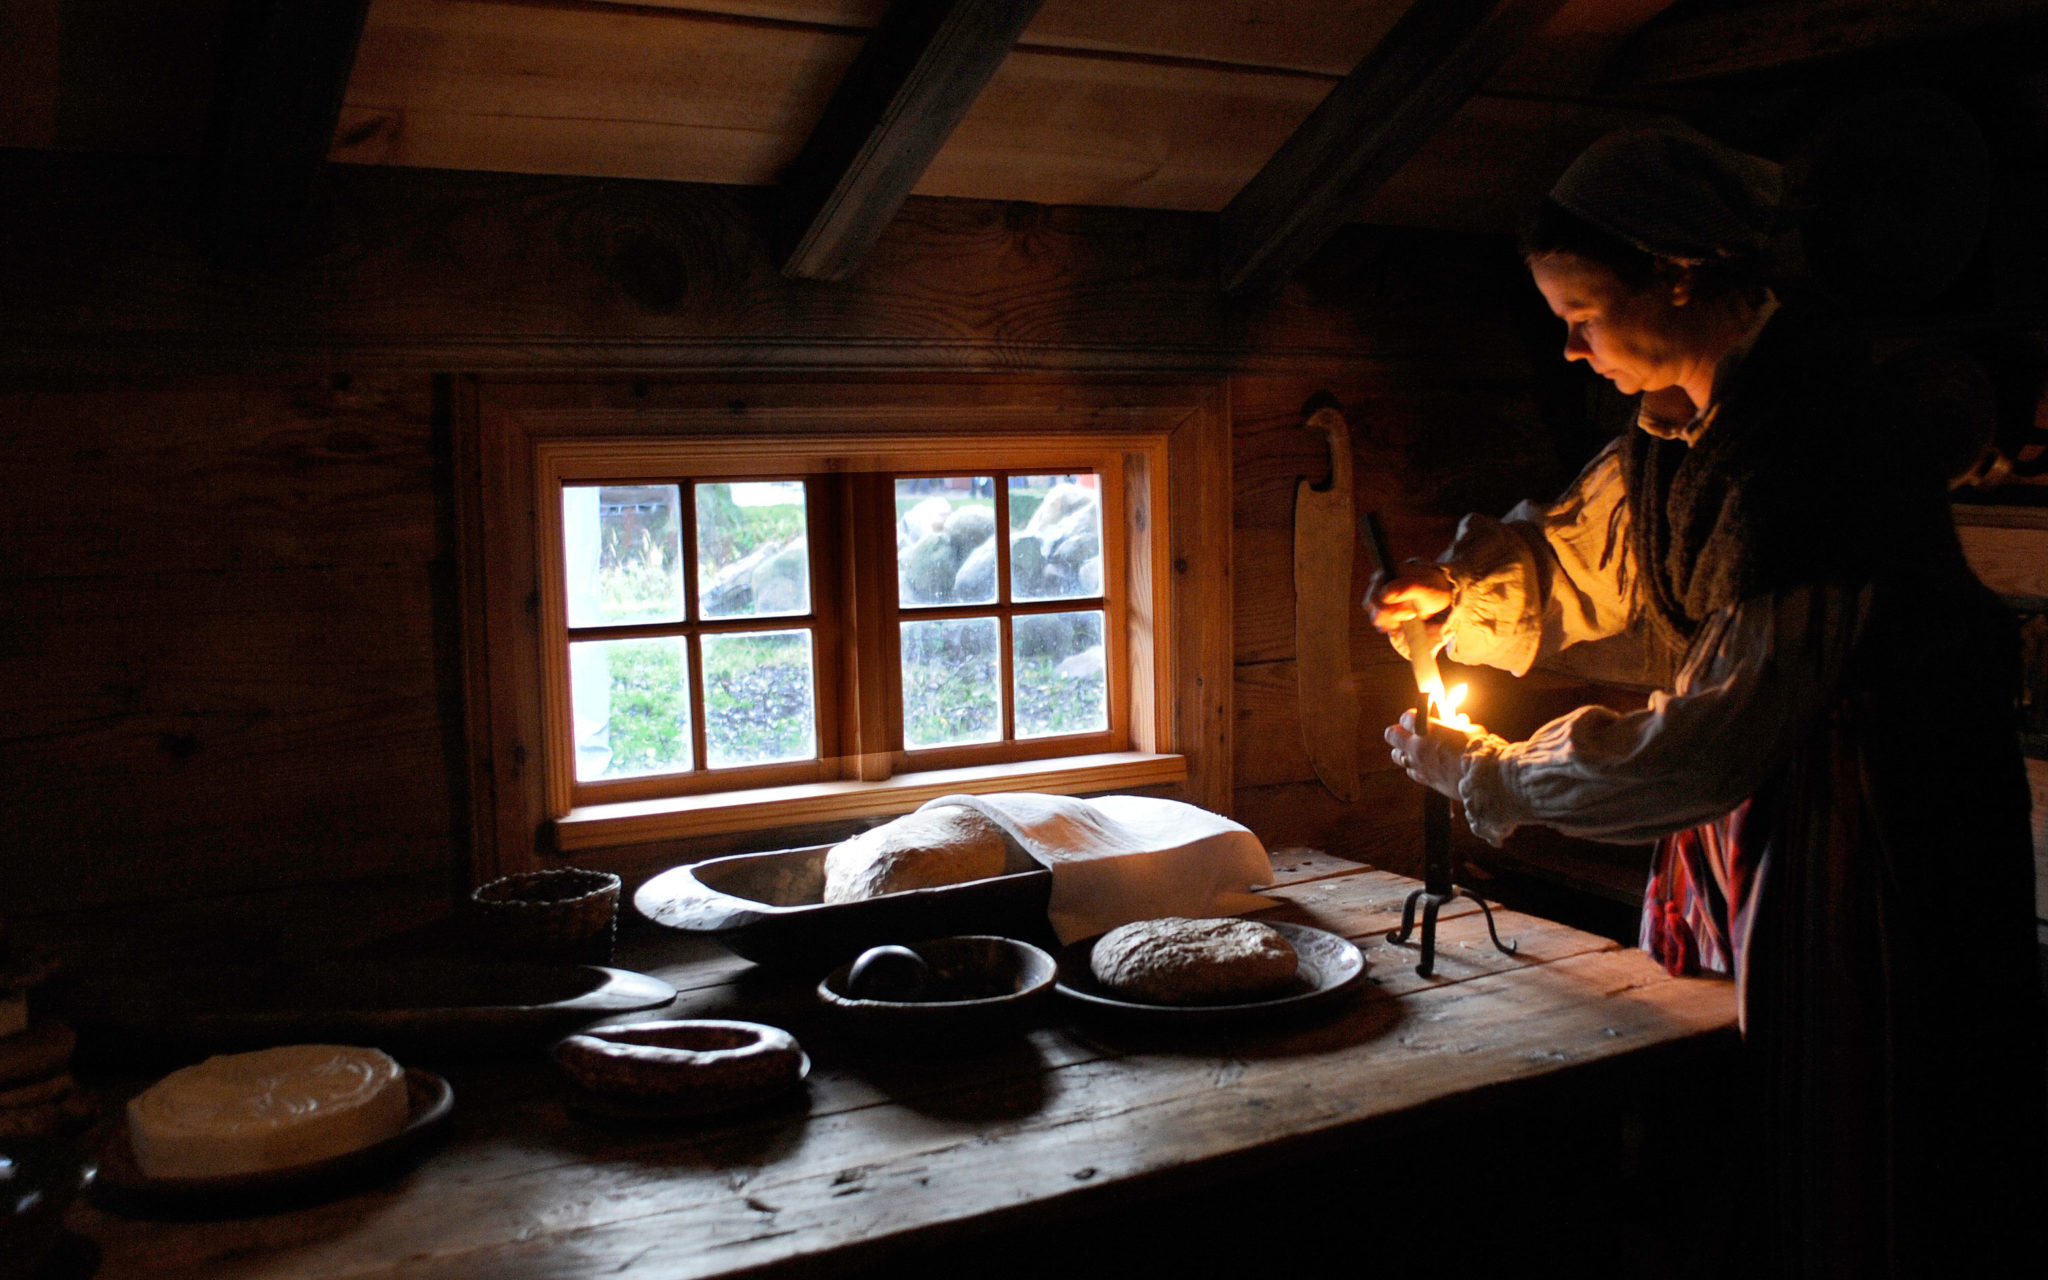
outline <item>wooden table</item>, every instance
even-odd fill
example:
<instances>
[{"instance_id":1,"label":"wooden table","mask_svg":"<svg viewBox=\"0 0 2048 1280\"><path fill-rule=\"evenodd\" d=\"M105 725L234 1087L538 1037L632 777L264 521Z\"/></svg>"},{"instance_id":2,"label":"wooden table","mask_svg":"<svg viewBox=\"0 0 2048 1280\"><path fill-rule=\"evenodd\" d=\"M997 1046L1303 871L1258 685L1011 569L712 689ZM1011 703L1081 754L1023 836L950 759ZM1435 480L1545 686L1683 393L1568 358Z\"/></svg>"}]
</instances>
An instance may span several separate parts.
<instances>
[{"instance_id":1,"label":"wooden table","mask_svg":"<svg viewBox=\"0 0 2048 1280\"><path fill-rule=\"evenodd\" d=\"M670 1016L740 1016L791 1027L815 1058L806 1104L698 1130L603 1129L567 1117L541 1059L448 1065L458 1104L447 1138L410 1172L374 1189L323 1205L227 1222L143 1222L81 1203L69 1224L101 1246L105 1280L373 1277L438 1278L828 1274L886 1260L903 1250L1026 1222L1053 1222L1151 1194L1165 1181L1269 1168L1293 1151L1373 1138L1470 1094L1727 1031L1735 1017L1728 983L1670 978L1642 953L1550 921L1504 912L1502 934L1521 940L1518 956L1496 954L1473 907L1460 900L1444 912L1436 977L1417 977L1414 952L1384 941L1414 880L1312 854L1276 860L1275 918L1310 924L1351 936L1368 952L1371 984L1334 1014L1302 1025L1180 1037L1073 1020L1063 1003L1051 1003L1028 1034L997 1048L911 1058L835 1037L811 1006L807 988L685 939L647 941L662 953L620 957L668 979L682 992Z\"/></svg>"}]
</instances>

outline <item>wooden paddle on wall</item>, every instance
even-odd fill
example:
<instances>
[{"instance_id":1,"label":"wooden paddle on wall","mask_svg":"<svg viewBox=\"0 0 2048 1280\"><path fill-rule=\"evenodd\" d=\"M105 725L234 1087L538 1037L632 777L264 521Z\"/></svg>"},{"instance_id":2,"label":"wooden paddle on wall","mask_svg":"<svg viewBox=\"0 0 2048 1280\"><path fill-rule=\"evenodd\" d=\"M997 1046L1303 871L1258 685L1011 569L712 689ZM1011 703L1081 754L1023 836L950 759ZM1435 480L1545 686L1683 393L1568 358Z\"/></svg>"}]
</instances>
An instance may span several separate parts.
<instances>
[{"instance_id":1,"label":"wooden paddle on wall","mask_svg":"<svg viewBox=\"0 0 2048 1280\"><path fill-rule=\"evenodd\" d=\"M1357 749L1359 705L1350 662L1351 612L1357 606L1352 595L1352 566L1355 532L1353 461L1348 425L1332 395L1321 391L1304 405L1304 428L1325 433L1330 448L1329 480L1319 485L1306 479L1298 481L1294 518L1294 576L1299 717L1305 748L1318 778L1333 795L1348 802L1362 798Z\"/></svg>"}]
</instances>

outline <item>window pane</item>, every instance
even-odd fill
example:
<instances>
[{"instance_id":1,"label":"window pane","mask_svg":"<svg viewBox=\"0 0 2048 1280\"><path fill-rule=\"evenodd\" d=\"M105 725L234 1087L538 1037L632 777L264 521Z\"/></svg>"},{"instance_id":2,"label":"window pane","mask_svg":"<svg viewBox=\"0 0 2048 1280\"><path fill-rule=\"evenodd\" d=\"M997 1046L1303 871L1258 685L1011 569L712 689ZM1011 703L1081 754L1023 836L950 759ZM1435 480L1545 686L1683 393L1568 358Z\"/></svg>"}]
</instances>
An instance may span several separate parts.
<instances>
[{"instance_id":1,"label":"window pane","mask_svg":"<svg viewBox=\"0 0 2048 1280\"><path fill-rule=\"evenodd\" d=\"M1104 615L1100 610L1067 613L1021 615L1012 619L1014 658L1013 680L1016 702L1016 735L1021 738L1104 731L1108 726L1103 635Z\"/></svg>"},{"instance_id":2,"label":"window pane","mask_svg":"<svg viewBox=\"0 0 2048 1280\"><path fill-rule=\"evenodd\" d=\"M1028 601L1100 596L1102 589L1102 548L1099 477L1092 473L1072 475L1012 476L1009 481L1010 542L1012 599Z\"/></svg>"},{"instance_id":3,"label":"window pane","mask_svg":"<svg viewBox=\"0 0 2048 1280\"><path fill-rule=\"evenodd\" d=\"M806 614L810 609L810 591L804 482L799 481L698 484L695 489L699 605L705 618Z\"/></svg>"},{"instance_id":4,"label":"window pane","mask_svg":"<svg viewBox=\"0 0 2048 1280\"><path fill-rule=\"evenodd\" d=\"M716 768L815 758L817 742L811 631L799 630L708 635L702 638L707 719L707 763Z\"/></svg>"},{"instance_id":5,"label":"window pane","mask_svg":"<svg viewBox=\"0 0 2048 1280\"><path fill-rule=\"evenodd\" d=\"M688 771L692 766L692 738L685 641L679 637L638 640L576 642L569 645L572 715L578 781L656 773Z\"/></svg>"},{"instance_id":6,"label":"window pane","mask_svg":"<svg viewBox=\"0 0 2048 1280\"><path fill-rule=\"evenodd\" d=\"M679 511L679 490L677 485L563 487L563 530L568 626L580 627L682 620L685 614Z\"/></svg>"},{"instance_id":7,"label":"window pane","mask_svg":"<svg viewBox=\"0 0 2048 1280\"><path fill-rule=\"evenodd\" d=\"M997 599L996 551L992 476L900 479L894 483L898 519L899 603L903 606L992 603Z\"/></svg>"},{"instance_id":8,"label":"window pane","mask_svg":"<svg viewBox=\"0 0 2048 1280\"><path fill-rule=\"evenodd\" d=\"M998 622L993 618L901 623L902 684L905 745L910 749L1001 740L1002 728Z\"/></svg>"}]
</instances>

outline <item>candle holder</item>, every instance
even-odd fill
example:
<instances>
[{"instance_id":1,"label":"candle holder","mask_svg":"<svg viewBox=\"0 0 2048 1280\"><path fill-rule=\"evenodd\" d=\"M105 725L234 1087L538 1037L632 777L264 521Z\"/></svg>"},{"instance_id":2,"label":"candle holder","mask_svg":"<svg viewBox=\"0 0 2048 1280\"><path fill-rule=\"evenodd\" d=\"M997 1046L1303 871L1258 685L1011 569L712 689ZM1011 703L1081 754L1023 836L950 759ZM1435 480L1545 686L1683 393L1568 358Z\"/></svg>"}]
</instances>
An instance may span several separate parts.
<instances>
[{"instance_id":1,"label":"candle holder","mask_svg":"<svg viewBox=\"0 0 2048 1280\"><path fill-rule=\"evenodd\" d=\"M1410 893L1404 903L1401 927L1387 935L1389 943L1406 946L1413 932L1418 901L1422 904L1421 956L1416 971L1420 977L1431 977L1434 969L1436 925L1441 906L1460 895L1476 903L1484 914L1491 941L1502 954L1515 955L1519 942L1502 942L1489 904L1472 891L1456 884L1450 841L1449 798L1425 786L1423 816L1425 864L1424 887ZM1417 707L1417 725L1422 737L1431 733L1430 695L1424 692Z\"/></svg>"}]
</instances>

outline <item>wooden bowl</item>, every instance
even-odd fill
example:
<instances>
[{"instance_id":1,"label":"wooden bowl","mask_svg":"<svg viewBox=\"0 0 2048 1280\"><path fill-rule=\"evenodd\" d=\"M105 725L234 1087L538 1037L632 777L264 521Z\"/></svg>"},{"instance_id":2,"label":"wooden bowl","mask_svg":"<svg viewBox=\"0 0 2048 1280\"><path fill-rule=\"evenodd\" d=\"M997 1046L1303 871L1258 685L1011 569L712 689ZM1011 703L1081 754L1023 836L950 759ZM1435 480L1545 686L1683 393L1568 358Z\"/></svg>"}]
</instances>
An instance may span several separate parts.
<instances>
[{"instance_id":1,"label":"wooden bowl","mask_svg":"<svg viewBox=\"0 0 2048 1280\"><path fill-rule=\"evenodd\" d=\"M850 994L847 986L852 963L841 965L818 983L817 997L837 1021L859 1031L897 1035L942 1033L946 1035L1014 1028L1025 1013L1052 990L1059 968L1049 953L1024 941L990 935L968 935L933 939L908 945L930 968L926 998L907 1001L865 999Z\"/></svg>"},{"instance_id":2,"label":"wooden bowl","mask_svg":"<svg viewBox=\"0 0 2048 1280\"><path fill-rule=\"evenodd\" d=\"M827 904L822 901L825 856L831 844L801 848L725 856L675 867L648 880L636 892L633 905L648 919L667 928L710 937L734 953L758 964L818 972L850 959L866 948L905 939L965 933L1046 936L1051 872L1036 867L954 885L892 893L865 900Z\"/></svg>"}]
</instances>

